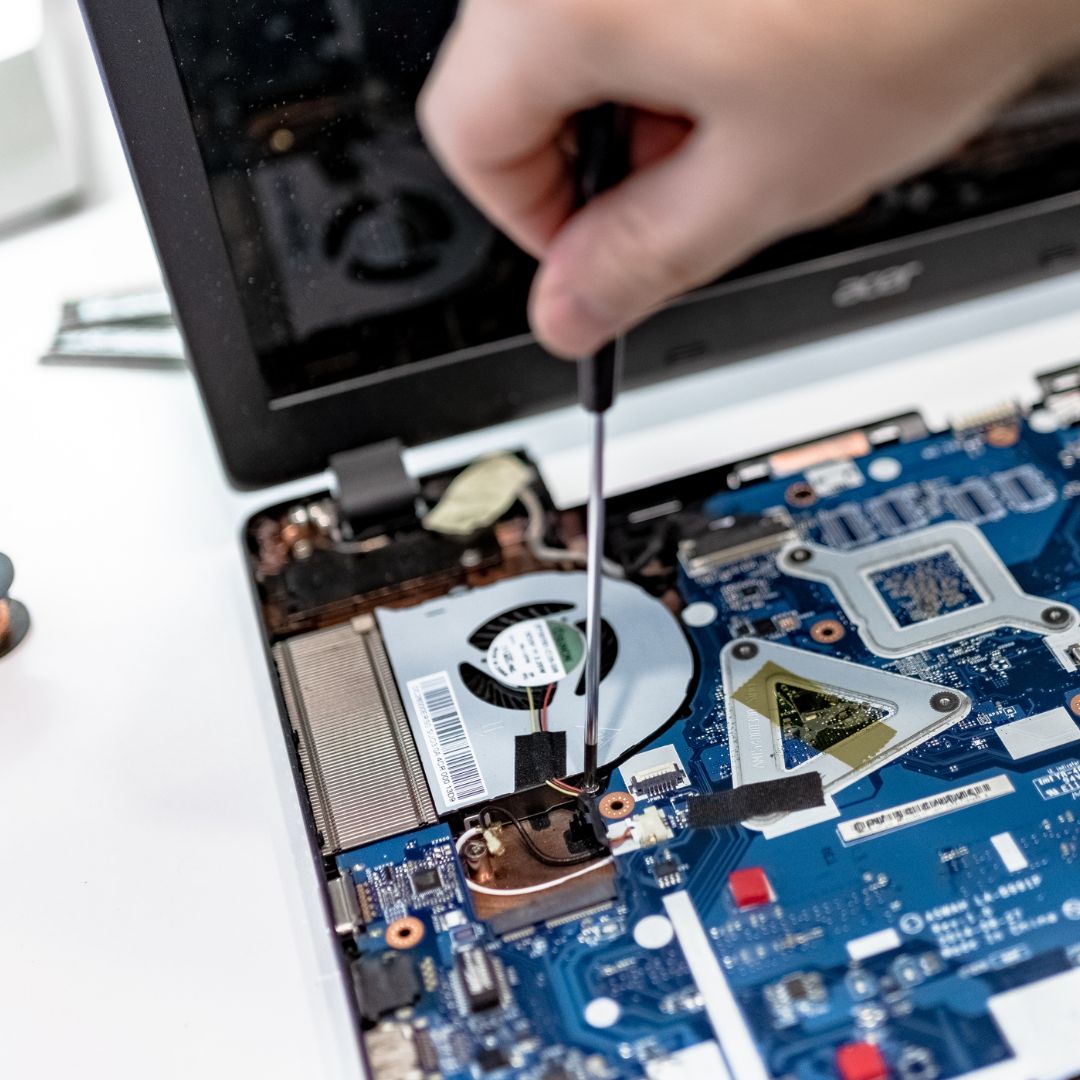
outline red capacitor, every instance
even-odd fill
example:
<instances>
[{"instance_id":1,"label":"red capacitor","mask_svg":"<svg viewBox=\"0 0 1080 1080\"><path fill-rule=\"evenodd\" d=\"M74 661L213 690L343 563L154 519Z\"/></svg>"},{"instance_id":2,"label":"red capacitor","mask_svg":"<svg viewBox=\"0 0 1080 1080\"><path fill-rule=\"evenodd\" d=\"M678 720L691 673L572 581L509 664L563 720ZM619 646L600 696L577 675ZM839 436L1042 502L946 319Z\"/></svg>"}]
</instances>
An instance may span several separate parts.
<instances>
[{"instance_id":1,"label":"red capacitor","mask_svg":"<svg viewBox=\"0 0 1080 1080\"><path fill-rule=\"evenodd\" d=\"M875 1044L864 1042L843 1045L837 1049L835 1058L838 1077L842 1080L887 1080L889 1070L880 1050Z\"/></svg>"},{"instance_id":2,"label":"red capacitor","mask_svg":"<svg viewBox=\"0 0 1080 1080\"><path fill-rule=\"evenodd\" d=\"M761 867L750 867L733 871L729 876L729 885L736 907L741 910L768 903L773 899L766 873Z\"/></svg>"}]
</instances>

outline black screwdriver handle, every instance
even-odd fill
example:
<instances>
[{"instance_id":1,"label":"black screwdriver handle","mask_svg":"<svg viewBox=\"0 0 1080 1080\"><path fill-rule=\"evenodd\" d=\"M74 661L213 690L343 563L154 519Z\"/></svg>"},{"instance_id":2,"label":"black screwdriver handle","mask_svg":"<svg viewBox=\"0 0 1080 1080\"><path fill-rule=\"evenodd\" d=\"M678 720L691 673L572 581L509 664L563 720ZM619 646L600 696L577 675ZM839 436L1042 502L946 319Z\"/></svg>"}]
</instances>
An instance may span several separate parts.
<instances>
[{"instance_id":1,"label":"black screwdriver handle","mask_svg":"<svg viewBox=\"0 0 1080 1080\"><path fill-rule=\"evenodd\" d=\"M613 404L616 386L619 348L615 341L604 344L595 354L578 359L578 391L580 403L586 411L594 414L606 412Z\"/></svg>"},{"instance_id":2,"label":"black screwdriver handle","mask_svg":"<svg viewBox=\"0 0 1080 1080\"><path fill-rule=\"evenodd\" d=\"M587 110L577 115L576 203L579 207L624 180L630 171L630 117L627 108L608 103Z\"/></svg>"},{"instance_id":3,"label":"black screwdriver handle","mask_svg":"<svg viewBox=\"0 0 1080 1080\"><path fill-rule=\"evenodd\" d=\"M579 207L625 179L630 169L629 112L623 107L608 103L597 106L580 114L577 118L576 202ZM578 385L581 404L590 413L604 413L614 401L620 350L616 342L608 342L593 355L581 359L578 364Z\"/></svg>"}]
</instances>

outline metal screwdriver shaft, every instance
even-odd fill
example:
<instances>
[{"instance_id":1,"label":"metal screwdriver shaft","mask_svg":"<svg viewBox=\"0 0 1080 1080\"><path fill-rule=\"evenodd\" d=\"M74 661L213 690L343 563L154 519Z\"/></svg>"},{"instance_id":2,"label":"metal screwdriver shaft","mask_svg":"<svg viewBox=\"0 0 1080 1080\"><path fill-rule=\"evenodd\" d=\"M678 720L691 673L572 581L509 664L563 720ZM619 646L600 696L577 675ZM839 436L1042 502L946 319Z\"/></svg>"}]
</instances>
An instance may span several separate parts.
<instances>
[{"instance_id":1,"label":"metal screwdriver shaft","mask_svg":"<svg viewBox=\"0 0 1080 1080\"><path fill-rule=\"evenodd\" d=\"M598 769L600 657L605 510L604 484L605 414L614 399L619 350L618 342L609 342L592 356L580 359L578 369L580 402L592 416L588 505L587 511L586 712L583 791L589 796L599 790ZM621 181L629 170L628 117L625 110L613 105L603 105L582 114L578 120L578 200L579 206Z\"/></svg>"},{"instance_id":2,"label":"metal screwdriver shaft","mask_svg":"<svg viewBox=\"0 0 1080 1080\"><path fill-rule=\"evenodd\" d=\"M581 398L592 416L587 513L587 590L586 635L587 652L585 673L586 687L586 713L583 790L590 795L598 790L599 689L605 511L604 486L605 408L590 409L583 387ZM604 346L603 355L581 360L581 382L606 378L598 369L609 367L613 376L616 345ZM613 377L607 385L611 387L608 405L613 395Z\"/></svg>"}]
</instances>

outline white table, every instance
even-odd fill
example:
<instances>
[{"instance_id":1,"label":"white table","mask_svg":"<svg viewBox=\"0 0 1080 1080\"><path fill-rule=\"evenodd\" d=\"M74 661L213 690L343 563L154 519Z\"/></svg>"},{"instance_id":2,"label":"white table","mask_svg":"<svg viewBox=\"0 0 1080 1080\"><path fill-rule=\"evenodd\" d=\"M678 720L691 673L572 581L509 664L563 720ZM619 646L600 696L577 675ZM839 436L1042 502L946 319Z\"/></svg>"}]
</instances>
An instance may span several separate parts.
<instances>
[{"instance_id":1,"label":"white table","mask_svg":"<svg viewBox=\"0 0 1080 1080\"><path fill-rule=\"evenodd\" d=\"M357 1069L296 806L241 559L237 533L246 514L281 497L285 489L241 497L224 484L192 381L186 373L39 366L62 297L152 280L154 261L134 200L127 196L76 217L0 243L0 547L16 560L16 595L31 608L35 628L20 650L0 663L0 1069L5 1077L209 1078L347 1077ZM1080 274L953 309L624 396L614 417L609 469L616 488L678 473L916 404L934 421L1015 395L1032 395L1031 374L1080 357ZM538 455L560 501L583 496L582 424L571 410L410 453L412 468L430 469L497 445L525 445Z\"/></svg>"}]
</instances>

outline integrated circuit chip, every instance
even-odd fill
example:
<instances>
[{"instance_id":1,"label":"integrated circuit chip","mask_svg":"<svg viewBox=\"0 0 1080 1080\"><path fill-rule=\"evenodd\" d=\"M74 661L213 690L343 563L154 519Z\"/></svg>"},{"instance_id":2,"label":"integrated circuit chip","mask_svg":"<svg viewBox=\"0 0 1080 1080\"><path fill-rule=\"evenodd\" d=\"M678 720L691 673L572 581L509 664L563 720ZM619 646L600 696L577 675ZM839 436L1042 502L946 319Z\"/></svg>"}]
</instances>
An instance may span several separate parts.
<instances>
[{"instance_id":1,"label":"integrated circuit chip","mask_svg":"<svg viewBox=\"0 0 1080 1080\"><path fill-rule=\"evenodd\" d=\"M948 550L943 550L918 559L896 565L872 574L871 581L899 626L906 627L974 606L983 602L978 590L961 566L954 553Z\"/></svg>"},{"instance_id":2,"label":"integrated circuit chip","mask_svg":"<svg viewBox=\"0 0 1080 1080\"><path fill-rule=\"evenodd\" d=\"M473 948L457 954L455 961L456 978L464 1013L473 1014L487 1011L500 1006L502 998L498 972L492 958L482 949Z\"/></svg>"},{"instance_id":3,"label":"integrated circuit chip","mask_svg":"<svg viewBox=\"0 0 1080 1080\"><path fill-rule=\"evenodd\" d=\"M775 688L777 711L784 740L797 740L814 750L823 752L887 716L887 710L869 703L841 696L823 688L811 688L794 682L777 682ZM791 755L785 747L785 758Z\"/></svg>"},{"instance_id":4,"label":"integrated circuit chip","mask_svg":"<svg viewBox=\"0 0 1080 1080\"><path fill-rule=\"evenodd\" d=\"M480 1050L477 1055L476 1062L482 1072L486 1073L498 1071L509 1066L511 1062L508 1052L502 1047L487 1047Z\"/></svg>"},{"instance_id":5,"label":"integrated circuit chip","mask_svg":"<svg viewBox=\"0 0 1080 1080\"><path fill-rule=\"evenodd\" d=\"M411 873L411 881L413 890L417 895L435 890L441 887L442 880L438 867L421 867Z\"/></svg>"}]
</instances>

